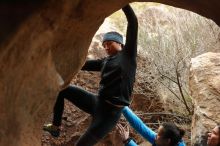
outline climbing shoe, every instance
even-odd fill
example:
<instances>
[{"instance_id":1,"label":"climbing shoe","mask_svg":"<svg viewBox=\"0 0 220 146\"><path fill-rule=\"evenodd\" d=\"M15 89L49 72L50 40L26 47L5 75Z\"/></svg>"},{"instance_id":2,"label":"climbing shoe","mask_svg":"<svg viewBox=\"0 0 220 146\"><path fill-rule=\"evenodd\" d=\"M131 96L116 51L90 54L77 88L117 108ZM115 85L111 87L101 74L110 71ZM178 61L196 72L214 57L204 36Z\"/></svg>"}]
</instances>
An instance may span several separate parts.
<instances>
[{"instance_id":1,"label":"climbing shoe","mask_svg":"<svg viewBox=\"0 0 220 146\"><path fill-rule=\"evenodd\" d=\"M46 124L43 126L43 130L48 132L54 137L59 137L60 133L60 129L56 126L55 126L52 124Z\"/></svg>"}]
</instances>

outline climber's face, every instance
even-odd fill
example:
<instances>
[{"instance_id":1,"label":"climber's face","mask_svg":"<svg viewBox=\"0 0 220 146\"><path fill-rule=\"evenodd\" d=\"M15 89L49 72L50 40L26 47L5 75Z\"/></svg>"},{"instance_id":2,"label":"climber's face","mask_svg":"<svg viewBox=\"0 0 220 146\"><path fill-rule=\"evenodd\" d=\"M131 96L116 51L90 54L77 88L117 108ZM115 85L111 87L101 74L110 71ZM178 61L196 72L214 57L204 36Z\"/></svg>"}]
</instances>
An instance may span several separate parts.
<instances>
[{"instance_id":1,"label":"climber's face","mask_svg":"<svg viewBox=\"0 0 220 146\"><path fill-rule=\"evenodd\" d=\"M160 126L158 130L158 132L155 142L157 146L169 146L170 142L170 139L168 138L164 138L164 127L162 126Z\"/></svg>"},{"instance_id":2,"label":"climber's face","mask_svg":"<svg viewBox=\"0 0 220 146\"><path fill-rule=\"evenodd\" d=\"M120 50L121 52L122 47L121 44L113 41L105 41L103 44L103 46L107 54L111 56L114 55L116 55Z\"/></svg>"},{"instance_id":3,"label":"climber's face","mask_svg":"<svg viewBox=\"0 0 220 146\"><path fill-rule=\"evenodd\" d=\"M220 130L218 126L216 126L212 131L208 133L208 137L207 144L209 146L218 146L220 143Z\"/></svg>"}]
</instances>

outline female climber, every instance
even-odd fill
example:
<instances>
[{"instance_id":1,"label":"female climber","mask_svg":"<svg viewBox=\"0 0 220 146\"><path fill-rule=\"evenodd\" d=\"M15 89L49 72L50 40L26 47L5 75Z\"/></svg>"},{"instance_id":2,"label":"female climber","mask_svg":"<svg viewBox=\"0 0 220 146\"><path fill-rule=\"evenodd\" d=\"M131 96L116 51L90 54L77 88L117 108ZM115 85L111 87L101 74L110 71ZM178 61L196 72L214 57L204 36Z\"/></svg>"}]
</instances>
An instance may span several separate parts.
<instances>
[{"instance_id":1,"label":"female climber","mask_svg":"<svg viewBox=\"0 0 220 146\"><path fill-rule=\"evenodd\" d=\"M185 146L185 144L182 139L183 136L185 132L181 129L176 126L175 124L171 123L164 123L161 125L160 126L157 133L153 131L147 126L145 125L139 117L137 117L129 107L125 107L123 110L123 114L126 119L133 128L139 133L154 146ZM125 146L137 146L137 145L133 139L129 137L129 131L128 127L126 128L125 128L120 124L118 124L117 127L119 131L119 133Z\"/></svg>"},{"instance_id":2,"label":"female climber","mask_svg":"<svg viewBox=\"0 0 220 146\"><path fill-rule=\"evenodd\" d=\"M214 126L216 127L210 132L208 134L207 146L220 146L220 125L216 125L218 126Z\"/></svg>"}]
</instances>

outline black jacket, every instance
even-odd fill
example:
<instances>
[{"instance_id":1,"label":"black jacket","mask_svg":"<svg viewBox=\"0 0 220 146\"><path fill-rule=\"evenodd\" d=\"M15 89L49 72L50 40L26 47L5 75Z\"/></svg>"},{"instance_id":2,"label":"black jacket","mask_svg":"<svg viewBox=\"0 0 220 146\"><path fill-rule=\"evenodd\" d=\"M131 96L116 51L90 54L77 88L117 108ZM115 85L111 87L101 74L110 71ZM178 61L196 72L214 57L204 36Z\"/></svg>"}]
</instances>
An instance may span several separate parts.
<instances>
[{"instance_id":1,"label":"black jacket","mask_svg":"<svg viewBox=\"0 0 220 146\"><path fill-rule=\"evenodd\" d=\"M126 38L126 42L122 50L115 55L113 56L109 56L105 58L97 60L88 60L82 68L82 70L93 71L101 71L101 78L99 90L98 95L99 96L109 101L114 104L119 105L129 105L131 100L131 94L133 89L133 85L135 80L136 68L137 45L137 41L138 23L135 14L129 4L122 9L124 12L126 16L128 22Z\"/></svg>"}]
</instances>

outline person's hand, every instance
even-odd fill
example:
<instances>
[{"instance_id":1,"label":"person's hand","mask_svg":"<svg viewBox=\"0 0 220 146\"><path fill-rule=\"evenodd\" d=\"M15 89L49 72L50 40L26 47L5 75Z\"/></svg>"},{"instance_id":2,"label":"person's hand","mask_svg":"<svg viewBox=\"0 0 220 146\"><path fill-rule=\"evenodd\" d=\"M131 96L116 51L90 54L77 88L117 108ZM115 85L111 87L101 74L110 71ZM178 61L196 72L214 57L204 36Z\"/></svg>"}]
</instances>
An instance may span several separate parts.
<instances>
[{"instance_id":1,"label":"person's hand","mask_svg":"<svg viewBox=\"0 0 220 146\"><path fill-rule=\"evenodd\" d=\"M120 123L118 124L117 125L117 129L123 142L126 141L129 137L129 127L130 126L126 125L123 127Z\"/></svg>"},{"instance_id":2,"label":"person's hand","mask_svg":"<svg viewBox=\"0 0 220 146\"><path fill-rule=\"evenodd\" d=\"M65 89L66 88L70 85L71 79L70 81L66 81L61 85L60 85L59 89L60 87L60 91Z\"/></svg>"}]
</instances>

